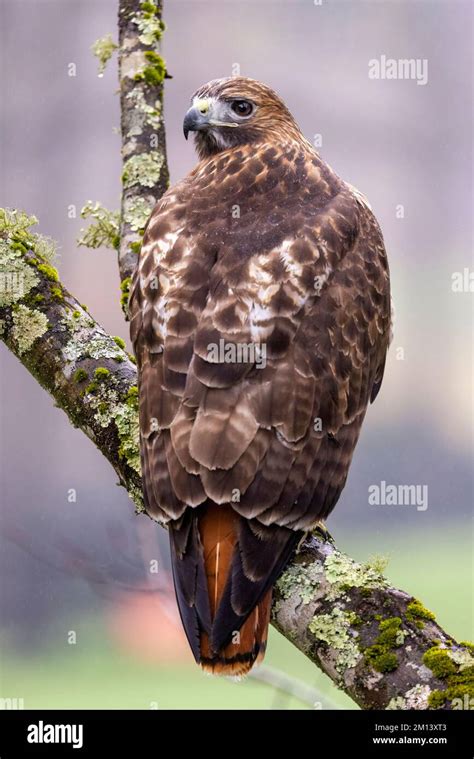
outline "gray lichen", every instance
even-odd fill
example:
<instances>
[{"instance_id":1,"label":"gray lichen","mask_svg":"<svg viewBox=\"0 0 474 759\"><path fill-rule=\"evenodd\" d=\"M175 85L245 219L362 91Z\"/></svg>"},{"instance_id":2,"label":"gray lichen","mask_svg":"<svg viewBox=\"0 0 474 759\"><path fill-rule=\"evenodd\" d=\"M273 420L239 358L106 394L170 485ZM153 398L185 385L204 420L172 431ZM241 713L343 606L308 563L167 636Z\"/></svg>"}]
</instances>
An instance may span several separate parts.
<instances>
[{"instance_id":1,"label":"gray lichen","mask_svg":"<svg viewBox=\"0 0 474 759\"><path fill-rule=\"evenodd\" d=\"M126 99L130 99L133 110L133 114L137 114L137 121L133 123L128 133L129 136L138 135L142 133L142 121L153 129L157 130L161 124L161 104L159 100L156 100L154 106L148 104L144 96L143 89L139 87L135 87L126 95ZM143 118L139 115L143 113Z\"/></svg>"},{"instance_id":2,"label":"gray lichen","mask_svg":"<svg viewBox=\"0 0 474 759\"><path fill-rule=\"evenodd\" d=\"M97 334L91 339L90 332L90 327L93 323L90 317L85 313L80 313L77 317L72 314L68 314L63 321L63 325L68 331L70 338L62 351L65 359L73 365L78 359L88 357L94 359L112 359L123 361L125 357L123 349L109 336L104 333L103 335Z\"/></svg>"},{"instance_id":3,"label":"gray lichen","mask_svg":"<svg viewBox=\"0 0 474 759\"><path fill-rule=\"evenodd\" d=\"M132 155L124 164L122 179L125 189L136 185L152 188L159 182L161 170L164 162L164 158L163 154L156 151L149 152Z\"/></svg>"},{"instance_id":4,"label":"gray lichen","mask_svg":"<svg viewBox=\"0 0 474 759\"><path fill-rule=\"evenodd\" d=\"M309 631L315 636L318 641L322 641L335 650L336 654L335 666L340 674L344 673L347 669L356 666L361 657L361 653L356 641L357 634L351 630L352 619L350 613L343 611L340 607L336 606L330 613L315 615L308 627Z\"/></svg>"},{"instance_id":5,"label":"gray lichen","mask_svg":"<svg viewBox=\"0 0 474 759\"><path fill-rule=\"evenodd\" d=\"M151 195L149 198L139 197L128 199L127 197L124 202L124 221L130 225L131 230L137 232L145 227L146 224L155 204L155 200Z\"/></svg>"},{"instance_id":6,"label":"gray lichen","mask_svg":"<svg viewBox=\"0 0 474 759\"><path fill-rule=\"evenodd\" d=\"M31 227L38 223L36 217L28 215L22 211L0 208L0 307L11 306L24 298L40 281L37 271L42 271L46 274L52 276L53 269L49 264L56 254L56 244L49 238L31 232ZM29 250L35 251L36 259L36 268L26 260L25 255Z\"/></svg>"},{"instance_id":7,"label":"gray lichen","mask_svg":"<svg viewBox=\"0 0 474 759\"><path fill-rule=\"evenodd\" d=\"M369 589L382 588L388 587L388 583L378 570L369 564L359 564L347 556L335 550L332 554L327 557L324 563L324 567L326 579L332 586L328 594L329 599L334 600L346 592L349 588L353 587Z\"/></svg>"},{"instance_id":8,"label":"gray lichen","mask_svg":"<svg viewBox=\"0 0 474 759\"><path fill-rule=\"evenodd\" d=\"M306 605L314 599L315 590L322 578L322 566L316 562L308 566L302 563L290 566L279 579L276 586L285 600L297 592L302 604Z\"/></svg>"},{"instance_id":9,"label":"gray lichen","mask_svg":"<svg viewBox=\"0 0 474 759\"><path fill-rule=\"evenodd\" d=\"M135 23L139 31L139 39L141 43L147 46L151 46L161 39L165 27L164 22L158 17L158 7L152 2L142 2L140 11L132 18L132 22Z\"/></svg>"},{"instance_id":10,"label":"gray lichen","mask_svg":"<svg viewBox=\"0 0 474 759\"><path fill-rule=\"evenodd\" d=\"M4 240L0 240L0 307L10 306L28 294L32 288L36 287L39 283L39 279L33 267L27 263L21 250L12 248L10 243Z\"/></svg>"},{"instance_id":11,"label":"gray lichen","mask_svg":"<svg viewBox=\"0 0 474 759\"><path fill-rule=\"evenodd\" d=\"M107 64L113 53L119 46L113 41L111 34L105 36L96 40L91 47L93 54L98 58L99 64L99 77L102 77Z\"/></svg>"},{"instance_id":12,"label":"gray lichen","mask_svg":"<svg viewBox=\"0 0 474 759\"><path fill-rule=\"evenodd\" d=\"M37 310L31 309L21 304L14 308L12 315L13 324L12 335L17 345L19 356L30 350L37 339L46 333L49 327L48 319L44 314Z\"/></svg>"},{"instance_id":13,"label":"gray lichen","mask_svg":"<svg viewBox=\"0 0 474 759\"><path fill-rule=\"evenodd\" d=\"M92 382L86 390L85 400L95 411L94 418L101 427L105 428L114 423L116 427L119 439L119 456L124 459L131 468L139 474L141 473L140 458L138 408L138 399L136 394L130 389L125 399L121 398L117 381L106 369L99 376L100 368L95 373L96 381Z\"/></svg>"},{"instance_id":14,"label":"gray lichen","mask_svg":"<svg viewBox=\"0 0 474 759\"><path fill-rule=\"evenodd\" d=\"M386 708L386 710L403 710L407 708L405 698L401 696L397 696L392 698Z\"/></svg>"},{"instance_id":15,"label":"gray lichen","mask_svg":"<svg viewBox=\"0 0 474 759\"><path fill-rule=\"evenodd\" d=\"M96 249L102 246L117 249L120 243L120 213L105 209L99 202L93 203L89 200L81 210L81 217L85 219L90 217L93 221L87 229L81 229L81 235L77 242L78 246L83 246Z\"/></svg>"}]
</instances>

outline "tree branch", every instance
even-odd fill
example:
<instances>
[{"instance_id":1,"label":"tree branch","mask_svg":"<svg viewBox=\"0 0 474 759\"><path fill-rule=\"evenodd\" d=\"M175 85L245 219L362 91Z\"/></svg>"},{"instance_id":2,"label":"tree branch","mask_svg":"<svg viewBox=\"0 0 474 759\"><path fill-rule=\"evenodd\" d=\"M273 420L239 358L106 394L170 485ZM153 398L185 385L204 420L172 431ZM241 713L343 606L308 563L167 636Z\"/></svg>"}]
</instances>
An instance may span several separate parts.
<instances>
[{"instance_id":1,"label":"tree branch","mask_svg":"<svg viewBox=\"0 0 474 759\"><path fill-rule=\"evenodd\" d=\"M133 357L126 353L123 339L110 337L88 312L60 282L57 271L43 254L44 238L31 233L30 226L37 220L19 212L6 212L0 209L0 330L3 341L65 412L74 426L80 428L96 445L110 462L139 509L142 505L137 416L138 398L136 370Z\"/></svg>"},{"instance_id":2,"label":"tree branch","mask_svg":"<svg viewBox=\"0 0 474 759\"><path fill-rule=\"evenodd\" d=\"M364 709L391 709L461 708L474 693L474 659L471 645L456 643L434 620L434 616L409 594L391 587L375 566L359 564L338 550L328 536L318 532L308 537L275 588L272 624ZM0 326L5 343L68 415L73 425L83 430L110 462L141 511L136 373L132 360L118 338L111 338L62 285L46 254L47 241L29 231L33 220L18 212L0 213ZM168 178L161 107L164 65L154 47L161 35L161 3L120 0L120 66L124 176L119 266L125 287L135 264L141 234L148 212L167 186Z\"/></svg>"},{"instance_id":3,"label":"tree branch","mask_svg":"<svg viewBox=\"0 0 474 759\"><path fill-rule=\"evenodd\" d=\"M140 2L136 0L119 0L119 67L123 171L121 236L118 260L121 279L127 281L135 267L144 226L155 204L168 187L169 176L166 158L165 131L162 111L163 99L163 82L167 75L165 63L158 51L158 44L165 28L161 19L162 7L161 0L153 2Z\"/></svg>"}]
</instances>

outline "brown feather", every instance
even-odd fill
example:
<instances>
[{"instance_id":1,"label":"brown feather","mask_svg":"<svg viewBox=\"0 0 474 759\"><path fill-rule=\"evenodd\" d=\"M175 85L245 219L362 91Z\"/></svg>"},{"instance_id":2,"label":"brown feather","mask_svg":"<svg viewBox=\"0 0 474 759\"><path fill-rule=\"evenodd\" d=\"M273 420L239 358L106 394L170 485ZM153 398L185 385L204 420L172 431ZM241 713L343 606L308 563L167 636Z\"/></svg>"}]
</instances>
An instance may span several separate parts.
<instances>
[{"instance_id":1,"label":"brown feather","mask_svg":"<svg viewBox=\"0 0 474 759\"><path fill-rule=\"evenodd\" d=\"M304 137L282 100L268 87L247 78L235 77L208 83L195 94L210 99L248 98L257 106L253 117L213 139L211 131L197 132L197 149L202 161L157 203L146 229L130 296L131 333L139 371L141 457L146 512L170 525L173 570L181 618L196 660L213 673L244 674L265 649L272 587L287 562L301 531L309 530L332 511L344 486L367 407L380 388L390 336L390 285L387 258L380 228L364 197L335 174ZM252 345L266 361L211 358L210 345Z\"/></svg>"},{"instance_id":2,"label":"brown feather","mask_svg":"<svg viewBox=\"0 0 474 759\"><path fill-rule=\"evenodd\" d=\"M234 631L231 642L219 651L212 650L209 637L205 632L201 632L201 665L204 670L215 674L241 676L249 671L257 659L261 660L264 656L269 625L272 593L271 589L256 606L239 630ZM204 508L199 518L199 531L203 548L205 572L207 579L212 621L214 619L228 581L238 537L238 516L231 507L210 505Z\"/></svg>"}]
</instances>

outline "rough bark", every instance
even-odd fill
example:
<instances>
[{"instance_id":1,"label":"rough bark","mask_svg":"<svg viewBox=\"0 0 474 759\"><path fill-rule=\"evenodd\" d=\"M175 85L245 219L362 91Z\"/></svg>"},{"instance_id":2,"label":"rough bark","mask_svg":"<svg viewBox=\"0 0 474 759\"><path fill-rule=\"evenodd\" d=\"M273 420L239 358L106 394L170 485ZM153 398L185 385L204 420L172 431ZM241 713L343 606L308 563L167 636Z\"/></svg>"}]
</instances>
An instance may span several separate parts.
<instances>
[{"instance_id":1,"label":"rough bark","mask_svg":"<svg viewBox=\"0 0 474 759\"><path fill-rule=\"evenodd\" d=\"M53 267L31 248L24 252L12 249L16 255L13 260L4 255L6 244L19 244L6 239L0 235L3 250L0 259L0 275L2 302L8 301L0 310L0 327L3 341L65 412L74 426L79 428L92 440L113 466L119 477L120 483L125 486L140 510L142 502L139 464L136 371L133 359L124 349L123 340L109 336L80 303L61 284ZM22 282L23 297L15 297L15 292L7 285L12 282Z\"/></svg>"},{"instance_id":2,"label":"rough bark","mask_svg":"<svg viewBox=\"0 0 474 759\"><path fill-rule=\"evenodd\" d=\"M474 659L471 645L457 643L434 621L434 616L409 594L391 587L375 566L358 564L336 548L331 539L319 532L308 537L278 583L274 594L273 625L364 709L384 709L469 708L474 706ZM57 274L40 255L45 242L30 233L28 222L4 216L0 231L0 273L4 291L0 304L0 325L5 343L68 415L72 423L84 431L109 461L140 510L141 503L135 367L127 353L102 329L57 279ZM124 183L119 264L126 299L128 278L134 267L144 217L167 187L168 175L161 108L164 65L153 48L160 36L161 3L142 3L135 0L120 0L120 76L124 169ZM23 283L14 293L11 284ZM156 73L145 70L152 63Z\"/></svg>"},{"instance_id":3,"label":"rough bark","mask_svg":"<svg viewBox=\"0 0 474 759\"><path fill-rule=\"evenodd\" d=\"M307 537L293 561L277 584L272 613L274 626L325 673L363 709L425 709L429 708L462 709L474 707L472 696L474 662L471 643L457 643L435 620L435 615L409 593L395 588L383 577L375 563L360 564L338 550L329 536L316 534Z\"/></svg>"},{"instance_id":4,"label":"rough bark","mask_svg":"<svg viewBox=\"0 0 474 759\"><path fill-rule=\"evenodd\" d=\"M119 69L123 170L122 179L123 185L121 215L121 238L118 258L121 281L128 280L135 267L139 245L146 221L154 205L168 187L169 177L166 159L165 132L163 117L163 82L167 75L164 61L158 51L159 42L164 29L161 19L162 7L161 0L153 3L144 3L137 0L119 0Z\"/></svg>"}]
</instances>

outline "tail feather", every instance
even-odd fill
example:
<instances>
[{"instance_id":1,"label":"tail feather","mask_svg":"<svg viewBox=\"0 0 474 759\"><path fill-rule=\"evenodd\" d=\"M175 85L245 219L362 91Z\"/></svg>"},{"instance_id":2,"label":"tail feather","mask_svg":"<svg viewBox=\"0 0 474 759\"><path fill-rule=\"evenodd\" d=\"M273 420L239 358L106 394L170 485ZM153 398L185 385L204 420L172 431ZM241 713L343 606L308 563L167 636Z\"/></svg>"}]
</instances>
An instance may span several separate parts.
<instances>
[{"instance_id":1,"label":"tail feather","mask_svg":"<svg viewBox=\"0 0 474 759\"><path fill-rule=\"evenodd\" d=\"M302 534L282 527L266 527L240 517L230 506L208 503L200 507L188 510L180 521L170 525L173 573L177 599L183 625L195 658L204 669L215 674L234 675L245 675L256 661L261 661L265 653L271 609L272 587L284 569Z\"/></svg>"}]
</instances>

